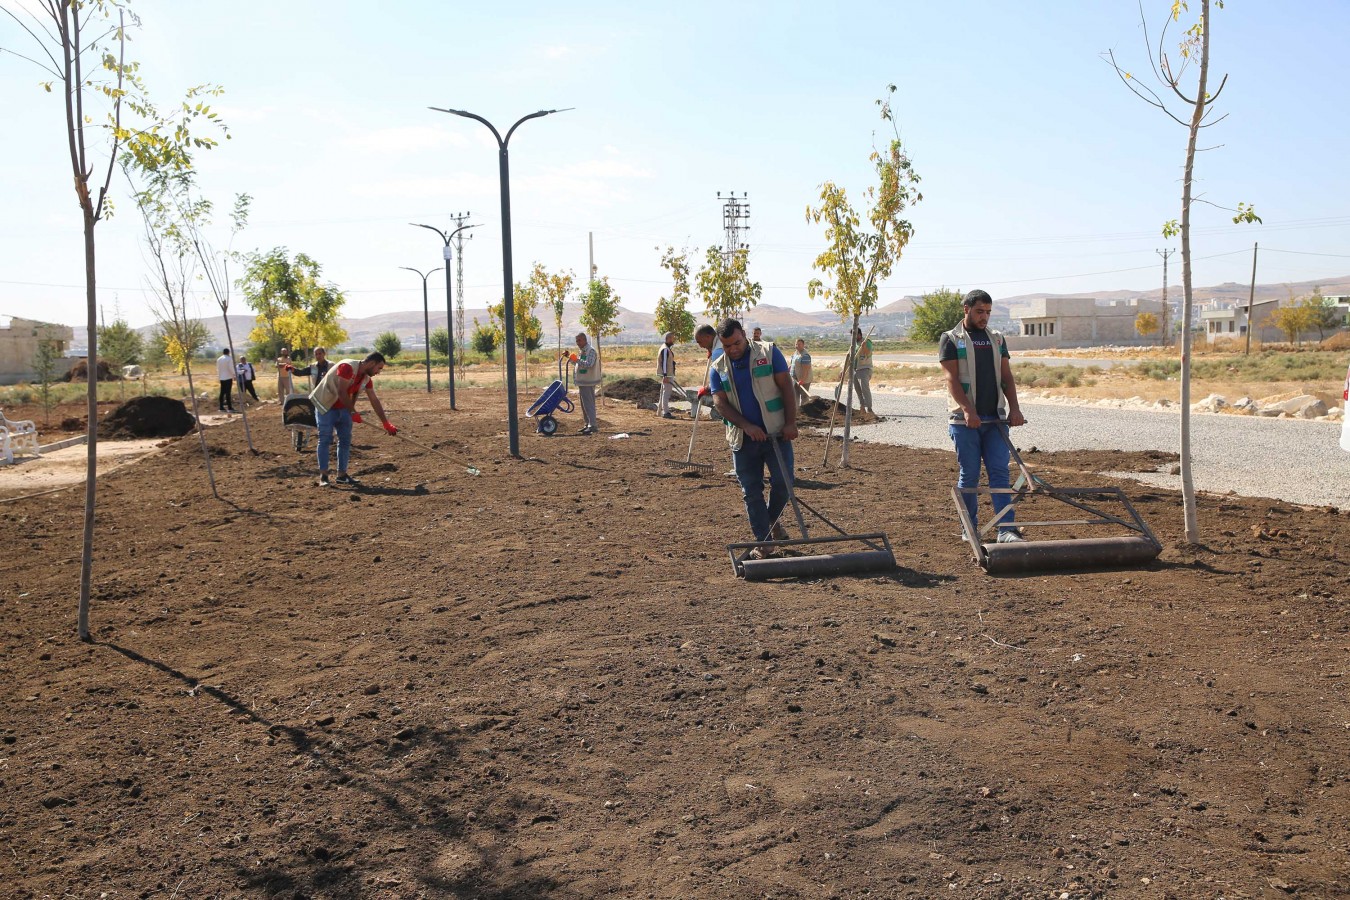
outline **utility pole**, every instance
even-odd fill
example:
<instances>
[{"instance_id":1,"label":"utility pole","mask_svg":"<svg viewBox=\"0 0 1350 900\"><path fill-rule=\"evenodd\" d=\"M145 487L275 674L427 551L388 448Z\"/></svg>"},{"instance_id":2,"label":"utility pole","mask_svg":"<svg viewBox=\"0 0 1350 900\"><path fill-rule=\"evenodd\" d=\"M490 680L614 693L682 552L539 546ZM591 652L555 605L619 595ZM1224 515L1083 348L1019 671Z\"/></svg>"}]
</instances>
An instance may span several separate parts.
<instances>
[{"instance_id":1,"label":"utility pole","mask_svg":"<svg viewBox=\"0 0 1350 900\"><path fill-rule=\"evenodd\" d=\"M471 214L466 212L453 214L454 226L452 233L456 265L455 286L458 296L454 315L453 338L457 343L461 361L466 351L466 328L464 307L463 260L463 242L465 238L463 232L468 227L465 223ZM457 375L462 382L466 379L462 364ZM447 294L449 294L449 274L447 270ZM451 323L447 321L447 330L451 331ZM474 236L469 233L469 240Z\"/></svg>"},{"instance_id":2,"label":"utility pole","mask_svg":"<svg viewBox=\"0 0 1350 900\"><path fill-rule=\"evenodd\" d=\"M1249 293L1249 301L1247 307L1246 341L1245 342L1244 355L1248 355L1250 351L1251 334L1253 329L1252 315L1257 262L1258 243L1254 242L1253 253L1253 260L1251 282Z\"/></svg>"},{"instance_id":3,"label":"utility pole","mask_svg":"<svg viewBox=\"0 0 1350 900\"><path fill-rule=\"evenodd\" d=\"M717 195L723 203L724 244L722 253L724 266L729 270L739 253L748 253L749 248L743 239L743 235L749 228L750 207L748 203L748 194L743 191L738 199L734 191L730 192L725 196L719 191ZM742 310L741 319L745 318Z\"/></svg>"},{"instance_id":4,"label":"utility pole","mask_svg":"<svg viewBox=\"0 0 1350 900\"><path fill-rule=\"evenodd\" d=\"M1168 258L1175 252L1175 248L1166 250L1154 250L1163 260L1163 279L1161 325L1161 336L1164 344L1170 344L1170 307L1168 301L1168 283L1167 270Z\"/></svg>"}]
</instances>

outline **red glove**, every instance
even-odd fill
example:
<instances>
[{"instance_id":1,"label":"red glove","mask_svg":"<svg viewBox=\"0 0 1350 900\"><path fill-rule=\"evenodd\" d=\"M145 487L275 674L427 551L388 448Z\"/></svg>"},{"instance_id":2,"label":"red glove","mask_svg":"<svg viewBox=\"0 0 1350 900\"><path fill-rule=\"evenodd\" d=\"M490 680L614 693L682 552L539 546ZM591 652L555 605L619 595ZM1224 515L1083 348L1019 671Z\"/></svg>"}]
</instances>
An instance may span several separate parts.
<instances>
[{"instance_id":1,"label":"red glove","mask_svg":"<svg viewBox=\"0 0 1350 900\"><path fill-rule=\"evenodd\" d=\"M399 431L391 422L385 421L381 424L385 431L391 435L396 435Z\"/></svg>"},{"instance_id":2,"label":"red glove","mask_svg":"<svg viewBox=\"0 0 1350 900\"><path fill-rule=\"evenodd\" d=\"M575 352L570 355L571 362L579 362L579 357Z\"/></svg>"},{"instance_id":3,"label":"red glove","mask_svg":"<svg viewBox=\"0 0 1350 900\"><path fill-rule=\"evenodd\" d=\"M363 421L362 417L359 413L354 411L351 416L353 423L359 424Z\"/></svg>"},{"instance_id":4,"label":"red glove","mask_svg":"<svg viewBox=\"0 0 1350 900\"><path fill-rule=\"evenodd\" d=\"M702 398L710 395L711 392L709 386L704 386L699 389L697 393L697 397L701 399Z\"/></svg>"}]
</instances>

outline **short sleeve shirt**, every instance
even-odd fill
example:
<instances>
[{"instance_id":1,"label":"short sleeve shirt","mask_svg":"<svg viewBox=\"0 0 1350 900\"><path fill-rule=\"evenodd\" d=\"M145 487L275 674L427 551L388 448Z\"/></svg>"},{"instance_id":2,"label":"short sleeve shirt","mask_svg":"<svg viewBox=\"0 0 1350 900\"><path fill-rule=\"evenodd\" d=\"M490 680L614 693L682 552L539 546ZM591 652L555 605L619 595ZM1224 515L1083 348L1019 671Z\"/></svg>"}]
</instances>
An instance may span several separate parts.
<instances>
[{"instance_id":1,"label":"short sleeve shirt","mask_svg":"<svg viewBox=\"0 0 1350 900\"><path fill-rule=\"evenodd\" d=\"M334 408L355 409L355 399L369 379L365 377L356 378L356 369L344 361L337 366L337 376L344 380L352 380L352 384L333 405Z\"/></svg>"},{"instance_id":2,"label":"short sleeve shirt","mask_svg":"<svg viewBox=\"0 0 1350 900\"><path fill-rule=\"evenodd\" d=\"M986 330L969 328L968 333L972 347L968 349L973 355L975 366L977 412L982 417L998 416L998 373L1002 365L995 366L992 341ZM943 333L939 345L939 358L941 362L958 360L958 349L948 333ZM1001 347L1003 359L1010 356L1005 341Z\"/></svg>"},{"instance_id":3,"label":"short sleeve shirt","mask_svg":"<svg viewBox=\"0 0 1350 900\"><path fill-rule=\"evenodd\" d=\"M748 351L738 360L729 360L737 398L754 398L751 373L752 353ZM757 402L742 401L741 414L748 422L761 428L765 425L761 411ZM787 360L774 344L771 348L772 358L772 369L773 373L788 372ZM719 372L714 368L711 373L711 390L714 394L720 391L726 391L727 387Z\"/></svg>"}]
</instances>

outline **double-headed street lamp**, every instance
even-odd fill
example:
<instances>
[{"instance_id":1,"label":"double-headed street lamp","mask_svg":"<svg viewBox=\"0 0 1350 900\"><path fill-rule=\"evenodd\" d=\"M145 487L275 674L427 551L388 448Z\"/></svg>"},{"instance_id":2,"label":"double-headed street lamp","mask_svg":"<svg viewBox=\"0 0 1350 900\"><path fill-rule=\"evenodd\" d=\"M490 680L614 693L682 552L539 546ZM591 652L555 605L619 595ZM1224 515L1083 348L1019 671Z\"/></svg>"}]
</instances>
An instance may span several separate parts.
<instances>
[{"instance_id":1,"label":"double-headed street lamp","mask_svg":"<svg viewBox=\"0 0 1350 900\"><path fill-rule=\"evenodd\" d=\"M429 316L427 285L427 280L430 275L442 269L434 269L424 273L413 267L398 267L416 273L422 278L423 284L424 314L424 330L427 392L431 393L432 389L431 382L430 367ZM447 269L447 281L449 277Z\"/></svg>"},{"instance_id":2,"label":"double-headed street lamp","mask_svg":"<svg viewBox=\"0 0 1350 900\"><path fill-rule=\"evenodd\" d=\"M435 108L431 109L478 121L489 129L499 144L499 163L503 257L503 278L504 322L506 337L509 453L513 456L519 457L519 435L516 389L514 293L513 286L510 211L508 144L516 129L528 120L567 110L541 110L525 116L515 122L503 138L498 130L485 118L463 110Z\"/></svg>"},{"instance_id":3,"label":"double-headed street lamp","mask_svg":"<svg viewBox=\"0 0 1350 900\"><path fill-rule=\"evenodd\" d=\"M449 373L450 379L449 390L451 410L456 410L455 386L454 326L454 316L450 264L452 257L452 241L459 233L477 225L461 225L453 231L444 231L434 226L416 223L408 223L416 227L420 227L434 231L441 237L444 243L443 257L445 261L447 305L447 330L451 337L448 350Z\"/></svg>"}]
</instances>

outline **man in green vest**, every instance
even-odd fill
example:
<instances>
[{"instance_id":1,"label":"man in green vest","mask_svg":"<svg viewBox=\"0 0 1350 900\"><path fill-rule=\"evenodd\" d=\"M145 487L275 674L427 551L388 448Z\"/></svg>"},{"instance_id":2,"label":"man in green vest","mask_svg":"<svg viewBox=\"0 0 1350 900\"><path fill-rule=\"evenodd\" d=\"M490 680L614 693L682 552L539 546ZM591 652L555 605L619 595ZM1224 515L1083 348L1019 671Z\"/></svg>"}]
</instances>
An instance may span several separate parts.
<instances>
[{"instance_id":1,"label":"man in green vest","mask_svg":"<svg viewBox=\"0 0 1350 900\"><path fill-rule=\"evenodd\" d=\"M949 434L955 445L959 468L958 488L978 487L982 462L991 488L1009 488L1009 466L1010 452L1002 422L1015 427L1026 423L1019 406L1007 346L1002 334L988 327L994 301L987 292L979 289L968 292L963 299L964 317L954 328L942 335L939 344L939 361L945 372L949 396ZM1022 537L1012 525L1014 512L1010 510L999 522L998 542L1022 541ZM992 493L992 503L996 516L1011 504L1008 494ZM972 523L977 522L978 494L963 495Z\"/></svg>"},{"instance_id":2,"label":"man in green vest","mask_svg":"<svg viewBox=\"0 0 1350 900\"><path fill-rule=\"evenodd\" d=\"M724 353L712 360L711 390L726 427L726 437L733 454L734 470L742 490L745 506L755 540L786 539L787 533L775 523L788 501L788 485L794 466L792 442L799 432L796 425L797 401L786 358L773 343L749 340L740 321L729 318L717 329ZM763 491L763 478L766 465L770 476L770 497L766 506Z\"/></svg>"}]
</instances>

